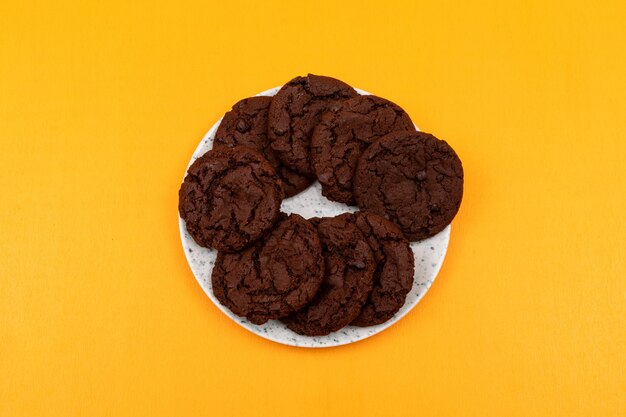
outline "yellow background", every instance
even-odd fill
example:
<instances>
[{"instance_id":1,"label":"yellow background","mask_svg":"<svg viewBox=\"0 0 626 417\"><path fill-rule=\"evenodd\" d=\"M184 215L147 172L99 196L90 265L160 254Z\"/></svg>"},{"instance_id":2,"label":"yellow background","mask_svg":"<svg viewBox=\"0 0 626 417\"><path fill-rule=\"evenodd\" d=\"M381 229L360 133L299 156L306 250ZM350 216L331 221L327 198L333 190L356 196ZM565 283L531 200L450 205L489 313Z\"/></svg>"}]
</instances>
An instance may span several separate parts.
<instances>
[{"instance_id":1,"label":"yellow background","mask_svg":"<svg viewBox=\"0 0 626 417\"><path fill-rule=\"evenodd\" d=\"M626 183L626 7L623 2L560 1L403 3L318 1L288 5L275 0L241 4L229 0L202 2L30 2L2 0L0 12L0 416L509 416L626 416ZM401 104L421 128L449 141L463 159L466 177L464 202L453 226L450 250L436 284L410 315L385 332L358 344L325 350L305 350L278 345L244 331L213 306L193 278L180 245L177 222L177 190L189 158L204 133L235 101L309 72L334 76Z\"/></svg>"}]
</instances>

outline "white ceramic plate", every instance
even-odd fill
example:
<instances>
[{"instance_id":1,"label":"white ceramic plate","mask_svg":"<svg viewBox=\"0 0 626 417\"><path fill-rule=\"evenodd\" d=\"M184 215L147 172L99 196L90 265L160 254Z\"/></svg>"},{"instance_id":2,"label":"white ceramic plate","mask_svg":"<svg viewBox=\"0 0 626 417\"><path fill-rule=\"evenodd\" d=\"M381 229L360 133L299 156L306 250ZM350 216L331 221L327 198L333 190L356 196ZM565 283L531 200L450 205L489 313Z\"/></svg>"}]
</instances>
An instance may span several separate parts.
<instances>
[{"instance_id":1,"label":"white ceramic plate","mask_svg":"<svg viewBox=\"0 0 626 417\"><path fill-rule=\"evenodd\" d=\"M450 236L450 226L431 238L410 244L415 258L415 271L413 287L407 297L404 305L393 318L382 324L365 328L352 326L348 326L338 331L325 336L317 337L302 336L291 331L279 321L274 320L261 325L254 325L246 319L235 315L218 301L212 293L211 274L217 254L216 250L200 247L187 232L184 221L178 218L182 243L187 260L196 279L211 301L226 315L246 329L264 338L283 344L304 347L327 347L343 345L367 338L382 331L402 318L417 304L429 289L436 277L445 257ZM331 217L346 212L354 212L358 208L331 201L322 196L320 182L316 182L307 189L293 197L284 200L281 208L284 213L297 213L306 218L317 217ZM193 154L189 165L206 152L211 149L215 133L221 121L221 118L207 133ZM277 87L257 94L263 96L273 96L281 87ZM361 94L370 94L364 91L355 89Z\"/></svg>"}]
</instances>

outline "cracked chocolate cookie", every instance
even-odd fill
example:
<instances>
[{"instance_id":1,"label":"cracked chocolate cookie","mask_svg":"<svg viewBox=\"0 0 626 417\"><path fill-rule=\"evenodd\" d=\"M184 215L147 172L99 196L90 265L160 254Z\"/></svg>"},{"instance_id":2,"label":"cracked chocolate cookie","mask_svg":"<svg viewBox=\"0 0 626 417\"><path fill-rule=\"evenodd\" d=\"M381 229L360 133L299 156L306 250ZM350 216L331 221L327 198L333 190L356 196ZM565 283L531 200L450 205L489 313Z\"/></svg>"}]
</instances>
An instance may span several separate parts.
<instances>
[{"instance_id":1,"label":"cracked chocolate cookie","mask_svg":"<svg viewBox=\"0 0 626 417\"><path fill-rule=\"evenodd\" d=\"M284 217L270 233L250 247L239 252L233 253L219 252L212 274L213 291L217 299L235 314L246 317L255 324L262 324L269 320L283 317L301 308L312 299L320 287L324 274L324 264L320 240L315 227L305 219L296 214Z\"/></svg>"},{"instance_id":2,"label":"cracked chocolate cookie","mask_svg":"<svg viewBox=\"0 0 626 417\"><path fill-rule=\"evenodd\" d=\"M283 182L286 197L293 196L306 188L312 183L311 179L288 168L281 162L269 145L269 140L267 135L268 115L269 108L272 98L263 96L257 96L244 99L236 103L229 112L225 114L217 130L213 144L214 149L226 147L245 146L261 152L274 168Z\"/></svg>"},{"instance_id":3,"label":"cracked chocolate cookie","mask_svg":"<svg viewBox=\"0 0 626 417\"><path fill-rule=\"evenodd\" d=\"M374 276L374 286L365 304L362 308L359 315L351 324L362 327L380 324L389 320L404 305L406 297L412 287L414 276L414 257L408 241L397 226L384 218L375 214L367 212L359 212L355 214L356 225L365 237L372 250L377 267Z\"/></svg>"},{"instance_id":4,"label":"cracked chocolate cookie","mask_svg":"<svg viewBox=\"0 0 626 417\"><path fill-rule=\"evenodd\" d=\"M280 215L280 207L284 194L281 182L273 168L261 154L249 148L240 147L229 149L217 149L209 151L199 158L190 166L179 191L179 211L181 218L185 221L188 232L199 245L230 252L242 249L259 238L274 226Z\"/></svg>"},{"instance_id":5,"label":"cracked chocolate cookie","mask_svg":"<svg viewBox=\"0 0 626 417\"><path fill-rule=\"evenodd\" d=\"M346 83L330 77L309 74L305 77L297 77L285 84L273 98L269 111L268 134L271 146L276 152L281 161L288 167L303 175L313 178L314 174L310 158L310 149L311 133L320 120L322 113L332 107L340 101L357 95L356 91Z\"/></svg>"},{"instance_id":6,"label":"cracked chocolate cookie","mask_svg":"<svg viewBox=\"0 0 626 417\"><path fill-rule=\"evenodd\" d=\"M404 110L395 104L385 99L371 95L362 95L343 101L332 109L323 114L320 122L313 131L311 142L311 158L317 178L322 186L322 194L331 200L351 205L355 204L353 189L353 175L360 155L372 142L389 133L396 131L416 131L410 118Z\"/></svg>"},{"instance_id":7,"label":"cracked chocolate cookie","mask_svg":"<svg viewBox=\"0 0 626 417\"><path fill-rule=\"evenodd\" d=\"M463 193L463 170L461 162L454 150L444 141L424 132L393 132L375 142L361 155L355 172L354 185L355 198L360 209L378 214L397 224L408 239L412 241L425 239L438 233L450 223L458 211Z\"/></svg>"},{"instance_id":8,"label":"cracked chocolate cookie","mask_svg":"<svg viewBox=\"0 0 626 417\"><path fill-rule=\"evenodd\" d=\"M318 293L308 305L282 320L291 330L302 335L315 336L325 335L338 330L353 321L359 314L373 286L373 276L376 266L371 249L362 233L356 226L351 214L343 214L336 217L314 220L320 237L325 265L325 275Z\"/></svg>"}]
</instances>

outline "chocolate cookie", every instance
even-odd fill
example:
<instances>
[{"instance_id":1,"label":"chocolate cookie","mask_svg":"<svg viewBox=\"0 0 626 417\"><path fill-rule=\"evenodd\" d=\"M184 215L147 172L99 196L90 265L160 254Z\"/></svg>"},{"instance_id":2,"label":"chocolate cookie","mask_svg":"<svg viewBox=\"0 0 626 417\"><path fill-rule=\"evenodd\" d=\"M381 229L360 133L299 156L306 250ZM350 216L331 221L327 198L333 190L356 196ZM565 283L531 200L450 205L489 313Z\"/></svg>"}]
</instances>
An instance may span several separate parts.
<instances>
[{"instance_id":1,"label":"chocolate cookie","mask_svg":"<svg viewBox=\"0 0 626 417\"><path fill-rule=\"evenodd\" d=\"M313 182L308 177L301 175L285 166L270 147L267 132L269 106L272 101L272 97L258 96L244 99L236 103L229 112L225 114L217 130L213 144L214 149L226 147L245 146L261 152L274 168L284 184L285 193L287 197L293 196L308 187Z\"/></svg>"},{"instance_id":2,"label":"chocolate cookie","mask_svg":"<svg viewBox=\"0 0 626 417\"><path fill-rule=\"evenodd\" d=\"M302 335L315 336L325 335L340 329L350 323L357 317L373 286L373 275L376 266L371 249L362 234L356 226L351 214L343 214L333 218L323 218L316 222L318 231L322 245L322 251L325 263L325 276L319 291L312 301L305 307L282 320L290 329Z\"/></svg>"},{"instance_id":3,"label":"chocolate cookie","mask_svg":"<svg viewBox=\"0 0 626 417\"><path fill-rule=\"evenodd\" d=\"M461 162L454 150L445 142L429 134L421 132L394 132L376 141L361 155L355 172L354 185L355 198L360 208L381 215L399 225L407 238L412 241L424 239L436 234L445 228L453 219L459 208L463 192L463 170Z\"/></svg>"},{"instance_id":4,"label":"chocolate cookie","mask_svg":"<svg viewBox=\"0 0 626 417\"><path fill-rule=\"evenodd\" d=\"M311 142L311 158L316 175L322 186L322 194L331 200L353 205L355 201L353 191L353 175L360 155L372 142L389 133L396 131L416 131L412 121L402 108L387 100L373 95L362 95L343 101L333 109L323 114L321 121L313 131Z\"/></svg>"},{"instance_id":5,"label":"chocolate cookie","mask_svg":"<svg viewBox=\"0 0 626 417\"><path fill-rule=\"evenodd\" d=\"M331 108L340 101L357 95L354 89L343 82L333 78L309 74L305 77L297 77L285 84L273 98L269 111L268 134L271 146L285 165L303 175L314 178L314 173L310 159L310 143L312 131L319 121L323 112Z\"/></svg>"},{"instance_id":6,"label":"chocolate cookie","mask_svg":"<svg viewBox=\"0 0 626 417\"><path fill-rule=\"evenodd\" d=\"M320 240L315 227L299 215L293 214L279 222L275 229L252 246L239 252L233 253L219 252L212 274L213 291L217 299L237 315L246 317L255 324L262 324L269 320L283 317L301 308L312 299L320 287L324 274L324 264Z\"/></svg>"},{"instance_id":7,"label":"chocolate cookie","mask_svg":"<svg viewBox=\"0 0 626 417\"><path fill-rule=\"evenodd\" d=\"M247 246L259 238L269 230L279 218L281 202L284 196L281 182L273 168L261 154L249 148L239 147L231 149L218 149L209 151L195 161L190 167L179 192L179 211L181 218L185 221L188 232L199 245L230 252L239 250Z\"/></svg>"},{"instance_id":8,"label":"chocolate cookie","mask_svg":"<svg viewBox=\"0 0 626 417\"><path fill-rule=\"evenodd\" d=\"M357 226L366 238L372 250L377 266L374 276L374 287L359 315L351 324L358 326L370 326L380 324L388 320L404 305L406 296L412 287L414 274L414 256L408 242L398 227L394 224L380 216L367 212L358 212L355 216Z\"/></svg>"}]
</instances>

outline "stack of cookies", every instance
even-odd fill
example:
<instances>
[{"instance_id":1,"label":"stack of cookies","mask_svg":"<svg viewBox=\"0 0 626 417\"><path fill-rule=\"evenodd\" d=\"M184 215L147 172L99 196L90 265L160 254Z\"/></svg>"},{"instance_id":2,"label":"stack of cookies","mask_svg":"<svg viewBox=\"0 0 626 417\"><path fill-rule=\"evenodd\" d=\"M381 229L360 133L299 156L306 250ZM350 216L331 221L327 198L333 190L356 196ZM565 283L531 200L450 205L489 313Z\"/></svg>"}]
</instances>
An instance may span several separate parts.
<instances>
[{"instance_id":1,"label":"stack of cookies","mask_svg":"<svg viewBox=\"0 0 626 417\"><path fill-rule=\"evenodd\" d=\"M309 74L305 77L297 77L286 84L272 97L252 97L239 101L223 118L216 133L212 149L196 160L190 167L179 192L179 211L189 233L198 244L219 250L212 274L212 287L216 298L234 313L258 325L277 318L298 334L312 336L326 335L347 325L372 326L388 321L402 306L413 282L414 261L409 242L428 238L443 230L452 220L459 209L463 190L463 169L458 156L446 142L416 130L409 116L397 105L380 97L358 94L352 87L337 79ZM361 211L329 218L306 219L296 214L288 215L280 212L282 199L299 194L316 180L320 182L323 195L334 201L357 206Z\"/></svg>"}]
</instances>

